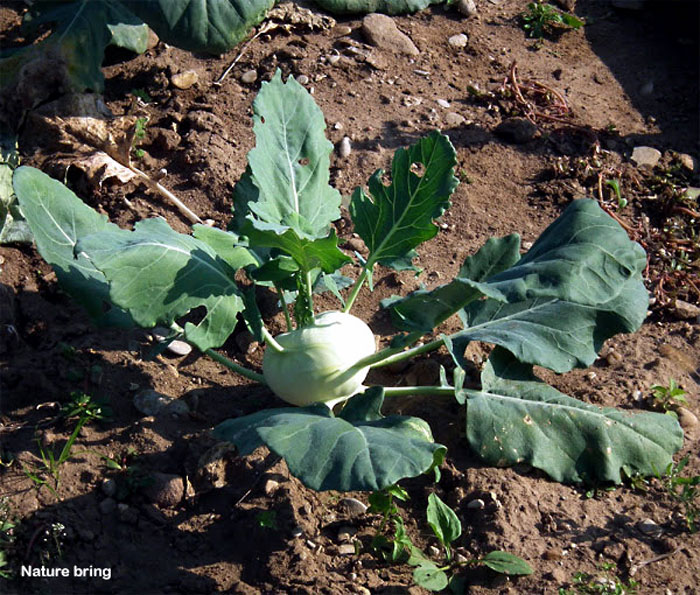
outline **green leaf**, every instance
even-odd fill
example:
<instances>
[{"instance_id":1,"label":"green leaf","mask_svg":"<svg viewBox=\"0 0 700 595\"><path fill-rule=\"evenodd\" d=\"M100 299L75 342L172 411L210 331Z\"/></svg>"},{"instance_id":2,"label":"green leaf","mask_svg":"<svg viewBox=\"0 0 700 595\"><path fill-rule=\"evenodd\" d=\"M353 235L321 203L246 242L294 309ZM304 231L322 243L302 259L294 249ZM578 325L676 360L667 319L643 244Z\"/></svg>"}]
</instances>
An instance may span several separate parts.
<instances>
[{"instance_id":1,"label":"green leaf","mask_svg":"<svg viewBox=\"0 0 700 595\"><path fill-rule=\"evenodd\" d=\"M251 28L261 22L269 8L274 5L274 0L122 0L120 2L148 24L157 34L162 41L180 48L196 52L204 51L217 54L226 52L245 38Z\"/></svg>"},{"instance_id":2,"label":"green leaf","mask_svg":"<svg viewBox=\"0 0 700 595\"><path fill-rule=\"evenodd\" d=\"M444 3L446 0L314 0L317 4L329 12L337 14L364 14L378 12L393 15L411 13L422 10L431 5Z\"/></svg>"},{"instance_id":3,"label":"green leaf","mask_svg":"<svg viewBox=\"0 0 700 595\"><path fill-rule=\"evenodd\" d=\"M305 88L291 77L284 84L279 69L269 83L264 83L253 104L256 145L248 154L248 168L234 190L234 215L233 228L240 231L245 224L245 218L249 217L255 227L262 231L274 231L282 235L288 230L293 230L298 238L309 240L326 237L330 229L330 223L340 217L340 193L329 185L330 153L333 147L324 135L325 123L323 114Z\"/></svg>"},{"instance_id":4,"label":"green leaf","mask_svg":"<svg viewBox=\"0 0 700 595\"><path fill-rule=\"evenodd\" d=\"M76 251L86 253L91 262L104 274L110 284L110 297L113 302L128 311L139 325L148 328L160 323L169 326L173 321L200 306L205 306L208 312L197 326L188 321L184 327L186 339L203 351L223 344L235 327L238 313L243 310L243 301L234 279L235 271L207 244L193 237L175 232L162 218L139 221L132 231L123 230L105 231L79 239Z\"/></svg>"},{"instance_id":5,"label":"green leaf","mask_svg":"<svg viewBox=\"0 0 700 595\"><path fill-rule=\"evenodd\" d=\"M346 404L348 419L342 414L336 418L324 404L301 408L286 408L261 411L244 417L227 420L214 429L215 437L235 443L241 455L247 455L264 443L274 452L285 459L291 473L311 489L348 491L363 490L381 490L407 477L413 477L423 473L441 462L446 451L445 447L434 443L428 426L422 419L400 416L377 417L384 395L383 388L376 387L352 398Z\"/></svg>"},{"instance_id":6,"label":"green leaf","mask_svg":"<svg viewBox=\"0 0 700 595\"><path fill-rule=\"evenodd\" d=\"M250 265L257 265L258 261L248 248L242 244L237 234L200 224L195 224L192 229L194 237L210 246L218 256L228 264L234 271Z\"/></svg>"},{"instance_id":7,"label":"green leaf","mask_svg":"<svg viewBox=\"0 0 700 595\"><path fill-rule=\"evenodd\" d=\"M148 26L134 16L132 23L123 22L108 24L108 28L112 36L110 41L112 45L130 50L138 54L145 52L148 47L148 43L149 35Z\"/></svg>"},{"instance_id":8,"label":"green leaf","mask_svg":"<svg viewBox=\"0 0 700 595\"><path fill-rule=\"evenodd\" d=\"M264 231L256 228L251 224L243 229L252 246L275 248L292 257L302 271L309 271L318 268L327 273L333 273L345 264L352 261L338 247L338 239L333 229L327 237L315 239L301 238L293 229L288 229L282 234L270 230Z\"/></svg>"},{"instance_id":9,"label":"green leaf","mask_svg":"<svg viewBox=\"0 0 700 595\"><path fill-rule=\"evenodd\" d=\"M14 189L22 211L34 236L39 253L53 267L61 287L86 309L96 322L103 325L130 326L134 323L125 312L118 308L104 309L111 305L108 284L103 274L83 255L73 256L78 239L88 234L117 230L117 226L108 222L107 218L89 207L64 185L36 169L23 166L15 170L13 179Z\"/></svg>"},{"instance_id":10,"label":"green leaf","mask_svg":"<svg viewBox=\"0 0 700 595\"><path fill-rule=\"evenodd\" d=\"M492 551L479 560L486 566L499 573L509 575L529 575L533 573L533 570L527 562L520 558L512 554L501 551Z\"/></svg>"},{"instance_id":11,"label":"green leaf","mask_svg":"<svg viewBox=\"0 0 700 595\"><path fill-rule=\"evenodd\" d=\"M504 466L525 462L543 471L559 482L608 481L620 484L622 480L620 470L624 467L645 476L665 467L672 461L672 456L682 445L683 433L677 421L666 415L648 412L636 413L591 405L566 396L535 377L531 366L519 362L503 348L496 348L492 353L482 374L482 391L469 391L466 404L467 416L467 437L471 447L491 465Z\"/></svg>"},{"instance_id":12,"label":"green leaf","mask_svg":"<svg viewBox=\"0 0 700 595\"><path fill-rule=\"evenodd\" d=\"M444 589L448 586L448 578L445 572L439 568L432 562L426 561L414 569L413 576L414 582L419 586L430 591L440 591Z\"/></svg>"},{"instance_id":13,"label":"green leaf","mask_svg":"<svg viewBox=\"0 0 700 595\"><path fill-rule=\"evenodd\" d=\"M370 177L369 189L372 199L359 187L354 191L350 205L350 211L355 230L365 242L369 250L366 268L371 269L375 263L386 264L404 257L418 245L436 235L439 229L432 222L441 215L449 205L449 198L459 182L453 173L456 162L456 153L448 138L436 130L407 149L397 149L392 164L392 181L390 186L385 186L382 181L383 170L379 170ZM424 171L420 177L410 170L416 164L421 164Z\"/></svg>"},{"instance_id":14,"label":"green leaf","mask_svg":"<svg viewBox=\"0 0 700 595\"><path fill-rule=\"evenodd\" d=\"M428 498L427 515L427 520L433 532L440 542L446 549L449 553L451 543L460 537L462 531L461 522L453 510L438 497L436 493L431 493Z\"/></svg>"},{"instance_id":15,"label":"green leaf","mask_svg":"<svg viewBox=\"0 0 700 595\"><path fill-rule=\"evenodd\" d=\"M401 299L383 300L382 306L391 308L392 321L396 327L402 330L418 330L426 332L434 328L474 300L482 296L482 292L471 285L471 281L484 281L514 265L520 258L520 238L516 233L503 238L491 238L473 255L466 258L456 278L451 282L429 291L423 290L416 291Z\"/></svg>"},{"instance_id":16,"label":"green leaf","mask_svg":"<svg viewBox=\"0 0 700 595\"><path fill-rule=\"evenodd\" d=\"M13 172L19 163L19 154L17 148L17 140L14 134L0 136L0 245L14 243L30 243L34 240L32 233L19 208L12 183Z\"/></svg>"}]
</instances>

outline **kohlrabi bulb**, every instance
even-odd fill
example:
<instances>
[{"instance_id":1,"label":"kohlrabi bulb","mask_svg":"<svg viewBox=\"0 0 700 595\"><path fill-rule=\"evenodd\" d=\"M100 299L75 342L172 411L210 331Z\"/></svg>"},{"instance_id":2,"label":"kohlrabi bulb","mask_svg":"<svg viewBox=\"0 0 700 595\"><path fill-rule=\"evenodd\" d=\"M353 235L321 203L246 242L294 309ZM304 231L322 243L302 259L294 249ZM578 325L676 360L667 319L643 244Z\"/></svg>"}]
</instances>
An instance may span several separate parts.
<instances>
[{"instance_id":1,"label":"kohlrabi bulb","mask_svg":"<svg viewBox=\"0 0 700 595\"><path fill-rule=\"evenodd\" d=\"M376 347L374 335L368 326L360 319L349 314L336 311L329 311L316 316L313 324L277 336L276 340L285 349L282 353L267 347L263 362L263 375L268 385L280 398L294 405L304 406L323 401L330 407L360 391L369 367L354 369L354 364L361 359L374 353Z\"/></svg>"}]
</instances>

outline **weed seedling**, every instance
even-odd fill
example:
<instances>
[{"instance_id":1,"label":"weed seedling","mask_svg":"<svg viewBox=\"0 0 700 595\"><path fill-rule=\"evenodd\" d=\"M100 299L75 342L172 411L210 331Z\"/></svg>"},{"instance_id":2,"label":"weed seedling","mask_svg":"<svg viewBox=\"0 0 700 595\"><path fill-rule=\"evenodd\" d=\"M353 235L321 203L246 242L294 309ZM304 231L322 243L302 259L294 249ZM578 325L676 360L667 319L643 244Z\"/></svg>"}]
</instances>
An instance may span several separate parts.
<instances>
[{"instance_id":1,"label":"weed seedling","mask_svg":"<svg viewBox=\"0 0 700 595\"><path fill-rule=\"evenodd\" d=\"M572 15L558 10L550 4L537 1L528 4L526 12L521 13L522 27L528 34L529 37L538 39L542 38L547 34L552 34L556 28L562 27L572 29L578 29L585 23Z\"/></svg>"},{"instance_id":2,"label":"weed seedling","mask_svg":"<svg viewBox=\"0 0 700 595\"><path fill-rule=\"evenodd\" d=\"M663 478L657 471L657 478L661 481L664 488L673 499L684 507L685 511L684 515L687 528L691 533L695 533L698 529L697 520L700 515L700 487L700 475L689 477L685 477L681 475L682 471L689 461L689 456L687 455L676 464L672 463L666 468Z\"/></svg>"},{"instance_id":3,"label":"weed seedling","mask_svg":"<svg viewBox=\"0 0 700 595\"><path fill-rule=\"evenodd\" d=\"M619 578L616 574L617 566L613 563L603 563L598 567L602 574L595 576L585 572L578 572L573 575L573 589L567 589L561 588L557 591L559 595L622 595L633 594L637 592L637 582L631 579L626 583Z\"/></svg>"},{"instance_id":4,"label":"weed seedling","mask_svg":"<svg viewBox=\"0 0 700 595\"><path fill-rule=\"evenodd\" d=\"M651 387L654 404L657 408L662 410L668 414L675 415L673 409L681 405L686 405L687 401L684 395L687 393L677 385L674 379L670 378L668 386L659 385L655 385Z\"/></svg>"}]
</instances>

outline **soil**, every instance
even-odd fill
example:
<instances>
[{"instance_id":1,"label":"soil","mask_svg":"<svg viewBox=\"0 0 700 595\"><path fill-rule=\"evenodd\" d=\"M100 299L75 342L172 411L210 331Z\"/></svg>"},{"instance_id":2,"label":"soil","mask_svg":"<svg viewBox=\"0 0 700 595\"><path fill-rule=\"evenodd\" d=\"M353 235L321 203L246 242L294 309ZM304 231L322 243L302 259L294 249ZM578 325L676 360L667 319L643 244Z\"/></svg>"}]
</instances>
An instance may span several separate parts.
<instances>
[{"instance_id":1,"label":"soil","mask_svg":"<svg viewBox=\"0 0 700 595\"><path fill-rule=\"evenodd\" d=\"M420 248L421 275L380 269L373 293L363 292L354 309L385 342L393 331L378 302L390 295L445 282L488 237L518 232L531 243L572 199L590 195L619 217L650 251L649 288L654 297L651 315L638 333L609 340L594 367L558 376L542 373L563 392L593 404L640 409L651 408L651 386L675 380L686 392L685 443L676 460L689 456L683 475L700 476L700 320L684 318L675 301L699 304L690 278L669 271L648 229L659 218L654 184L669 171L684 185L698 186L698 5L690 2L651 4L641 11L617 10L604 0L577 0L573 11L589 23L579 30L562 31L539 42L527 38L518 21L526 1L477 0L478 15L468 18L445 6L392 19L420 50L417 56L400 55L369 45L361 33L361 18L340 18L334 27L277 29L250 42L234 69L219 85L214 84L243 46L221 57L194 55L160 43L140 56L110 50L105 63L105 103L114 114L145 113L149 118L139 166L151 176L167 170L161 181L202 218L224 228L230 216L232 189L254 144L250 105L260 87L279 67L285 75L303 76L328 123L327 135L336 146L348 135L352 152L332 155L331 183L346 197L377 168L389 169L393 151L440 127L458 151L460 183L437 237ZM0 578L4 593L420 593L409 566L380 561L367 551L380 517L354 512L344 499L351 496L367 504L368 494L317 493L305 488L264 449L244 458L214 442L208 431L222 420L280 404L272 394L197 354L147 356L153 345L149 331L96 330L85 313L60 290L51 269L30 245L1 246L1 447L0 490L5 518L17 524L6 536L10 578ZM457 404L416 397L393 406L396 411L424 417L449 450L439 485L426 476L404 482L411 499L399 505L411 539L427 551L436 544L425 521L426 496L434 490L459 513L464 530L456 551L470 560L498 548L521 557L535 569L531 576L511 578L480 568L461 570L464 593L556 593L560 588L615 593L609 580L636 581L638 593L700 593L700 534L687 531L684 506L672 499L659 480L631 481L620 487L562 485L527 466L505 469L487 468L465 445L463 412ZM156 195L128 184L93 185L72 168L67 181L86 201L124 227L157 213L183 233L190 223ZM76 425L59 411L77 390L110 404L110 418L83 426L56 483L40 463L41 452L60 451ZM548 92L529 96L540 114L514 124L524 139L495 130L505 118L528 115L513 97L513 62L519 84ZM20 141L24 162L63 177L29 122ZM414 376L431 383L444 356L437 353L406 370L369 378L397 385ZM240 329L220 350L235 360L259 367L262 350ZM3 3L0 13L0 44L21 43L17 26L23 3ZM151 389L175 400L163 413L146 416L134 407L134 396ZM22 578L20 565L89 569L85 577ZM653 146L663 153L655 169L646 169L629 160L634 146ZM599 172L620 178L628 205L621 211L609 187L598 187ZM270 299L263 312L272 331L281 332L284 318ZM358 247L346 211L336 226L347 247ZM195 71L199 81L184 91L171 85L174 74ZM476 375L489 347L475 344L469 350ZM347 554L338 532L348 526L356 546ZM468 35L467 47L453 48L447 40L460 32ZM576 585L576 573L590 574L591 590ZM318 309L335 308L332 298L321 298ZM255 69L255 82L241 82L243 73ZM152 98L140 105L133 90ZM556 106L556 95L564 99L569 111Z\"/></svg>"}]
</instances>

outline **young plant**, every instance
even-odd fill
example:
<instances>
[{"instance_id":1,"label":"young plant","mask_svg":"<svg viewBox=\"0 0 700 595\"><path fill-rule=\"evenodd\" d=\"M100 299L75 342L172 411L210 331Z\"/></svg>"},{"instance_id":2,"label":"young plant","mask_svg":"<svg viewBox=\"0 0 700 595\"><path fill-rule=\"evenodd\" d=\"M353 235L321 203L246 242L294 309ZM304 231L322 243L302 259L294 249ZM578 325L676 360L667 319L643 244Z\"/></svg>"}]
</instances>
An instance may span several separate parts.
<instances>
[{"instance_id":1,"label":"young plant","mask_svg":"<svg viewBox=\"0 0 700 595\"><path fill-rule=\"evenodd\" d=\"M638 583L631 579L626 583L616 575L617 568L614 563L605 563L600 565L599 570L603 573L596 577L589 573L583 572L578 572L573 575L573 589L560 588L557 595L592 595L596 594L605 595L631 595L637 592Z\"/></svg>"},{"instance_id":2,"label":"young plant","mask_svg":"<svg viewBox=\"0 0 700 595\"><path fill-rule=\"evenodd\" d=\"M572 15L558 10L550 4L538 0L528 4L526 12L521 13L522 27L528 34L532 38L542 38L547 34L551 34L557 28L562 28L577 29L584 25L584 22Z\"/></svg>"},{"instance_id":3,"label":"young plant","mask_svg":"<svg viewBox=\"0 0 700 595\"><path fill-rule=\"evenodd\" d=\"M673 378L670 378L668 386L658 385L651 386L652 396L654 400L654 405L670 415L675 415L673 409L681 405L687 405L687 401L685 397L686 392L678 386Z\"/></svg>"},{"instance_id":4,"label":"young plant","mask_svg":"<svg viewBox=\"0 0 700 595\"><path fill-rule=\"evenodd\" d=\"M672 499L683 505L685 512L685 519L687 528L691 533L695 533L698 529L697 520L700 516L700 475L688 477L681 475L683 470L689 461L689 456L685 455L677 464L669 463L663 476L657 472L656 475Z\"/></svg>"},{"instance_id":5,"label":"young plant","mask_svg":"<svg viewBox=\"0 0 700 595\"><path fill-rule=\"evenodd\" d=\"M214 436L234 443L243 456L264 444L285 460L291 472L311 489L376 491L440 466L447 449L434 441L428 424L420 418L381 414L384 399L413 395L455 398L466 410L468 444L489 464L503 465L527 462L559 481L621 482L621 468L647 475L667 466L683 440L677 420L658 413L636 413L593 406L564 395L535 377L534 364L562 373L592 364L607 337L640 328L649 302L642 278L646 253L594 200L576 200L548 227L527 253L521 254L519 235L489 239L479 251L467 257L456 278L447 284L383 302L400 332L378 352L370 328L349 312L364 287L371 289L377 268L414 269L415 248L439 233L434 221L444 213L457 184L455 151L447 137L436 131L394 154L388 186L380 169L369 178L369 193L358 187L349 205L355 231L368 247L368 256L354 260L340 249L332 222L339 217L340 193L329 185L330 143L324 136L324 116L304 88L291 77L284 83L279 72L260 91L253 104L256 145L248 155L248 166L233 191L234 215L226 231L195 224L192 235L177 233L161 218L140 221L130 231L119 228L86 205L62 184L29 167L18 168L14 176L14 188L43 258L52 264L61 286L83 304L99 324L146 327L162 325L236 373L265 385L294 407L269 409L225 421L214 429ZM440 386L366 386L368 370L444 348L454 361L453 373L442 370ZM266 348L261 374L214 351L226 341L240 320ZM465 388L464 352L470 341L485 341L496 345L482 373L480 390ZM277 293L288 331L273 338L254 300L256 285ZM339 299L340 309L318 313L314 307L315 293L326 289ZM435 334L434 329L456 314L465 328L450 335ZM199 312L194 322L186 317L193 309Z\"/></svg>"}]
</instances>

